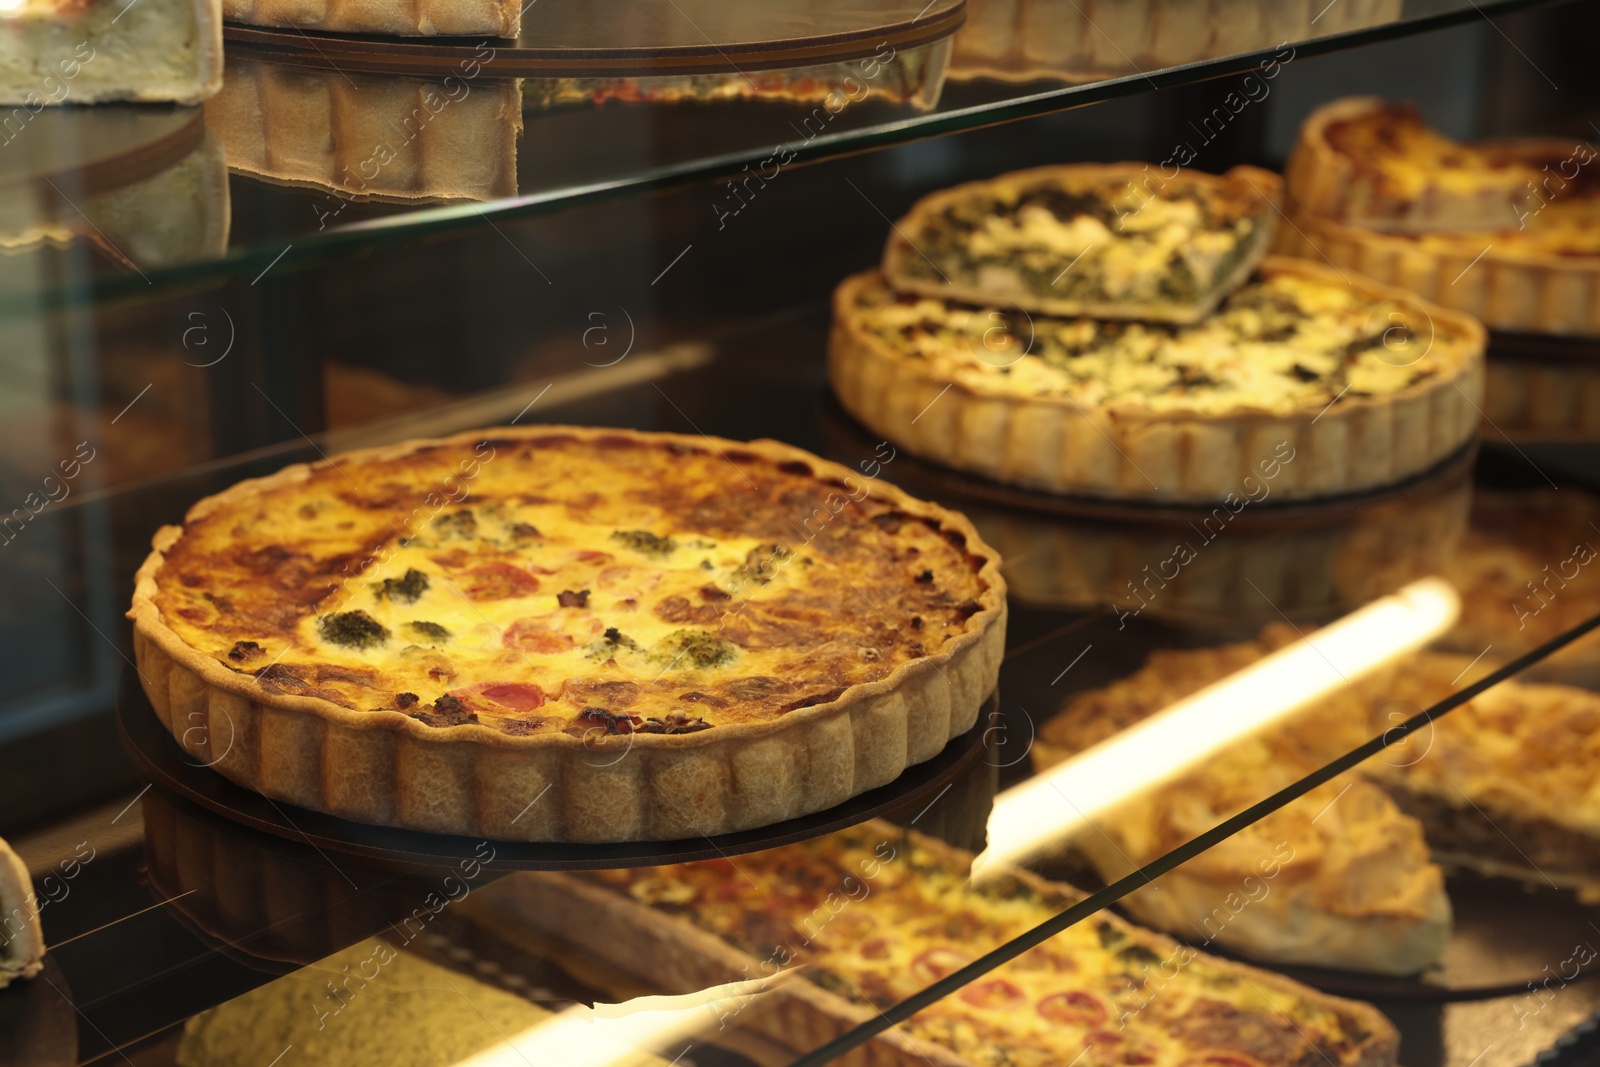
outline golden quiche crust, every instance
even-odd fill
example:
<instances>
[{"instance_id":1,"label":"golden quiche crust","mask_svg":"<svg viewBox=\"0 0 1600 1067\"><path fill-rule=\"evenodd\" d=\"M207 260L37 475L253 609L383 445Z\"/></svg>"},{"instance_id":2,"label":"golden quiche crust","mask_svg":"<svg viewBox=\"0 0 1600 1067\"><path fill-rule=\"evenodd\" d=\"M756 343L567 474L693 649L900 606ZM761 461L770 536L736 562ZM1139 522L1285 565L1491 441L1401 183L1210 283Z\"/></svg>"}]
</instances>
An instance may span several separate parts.
<instances>
[{"instance_id":1,"label":"golden quiche crust","mask_svg":"<svg viewBox=\"0 0 1600 1067\"><path fill-rule=\"evenodd\" d=\"M965 518L784 444L612 430L544 426L498 428L356 452L244 482L193 506L182 525L162 528L140 573L130 614L141 681L160 717L185 749L240 785L301 806L365 822L515 840L616 841L684 838L769 824L828 807L889 781L971 727L995 681L1004 640L1004 586L997 557Z\"/></svg>"}]
</instances>

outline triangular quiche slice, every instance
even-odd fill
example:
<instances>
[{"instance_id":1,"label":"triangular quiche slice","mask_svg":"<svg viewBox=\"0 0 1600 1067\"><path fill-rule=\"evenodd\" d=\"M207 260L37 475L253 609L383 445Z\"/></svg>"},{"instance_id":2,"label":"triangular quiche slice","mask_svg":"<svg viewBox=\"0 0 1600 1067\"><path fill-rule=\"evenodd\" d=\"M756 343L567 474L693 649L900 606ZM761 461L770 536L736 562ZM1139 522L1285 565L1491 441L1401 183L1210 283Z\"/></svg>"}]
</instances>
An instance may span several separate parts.
<instances>
[{"instance_id":1,"label":"triangular quiche slice","mask_svg":"<svg viewBox=\"0 0 1600 1067\"><path fill-rule=\"evenodd\" d=\"M1409 739L1258 822L1249 830L1127 898L1129 911L1151 924L1265 959L1408 974L1439 958L1450 919L1439 868L1429 859L1544 884L1555 883L1592 896L1600 886L1600 806L1594 798L1600 755L1600 696L1582 689L1511 681L1501 683ZM1339 691L1264 735L1246 740L1099 821L1103 836L1088 835L1078 847L1105 877L1119 877L1469 683L1495 665L1463 655L1422 652ZM1040 728L1033 759L1043 769L1282 648L1298 636L1288 627L1274 625L1257 640L1218 648L1156 652L1141 671L1105 688L1077 695ZM1280 859L1286 874L1258 902L1226 904L1247 877L1261 881L1261 858ZM1273 854L1287 844L1289 859Z\"/></svg>"},{"instance_id":2,"label":"triangular quiche slice","mask_svg":"<svg viewBox=\"0 0 1600 1067\"><path fill-rule=\"evenodd\" d=\"M1276 176L1242 166L1220 176L1140 163L1058 165L1021 171L940 191L923 198L892 229L882 268L893 286L903 292L1051 314L1181 323L1197 323L1244 281L1265 254L1272 234Z\"/></svg>"}]
</instances>

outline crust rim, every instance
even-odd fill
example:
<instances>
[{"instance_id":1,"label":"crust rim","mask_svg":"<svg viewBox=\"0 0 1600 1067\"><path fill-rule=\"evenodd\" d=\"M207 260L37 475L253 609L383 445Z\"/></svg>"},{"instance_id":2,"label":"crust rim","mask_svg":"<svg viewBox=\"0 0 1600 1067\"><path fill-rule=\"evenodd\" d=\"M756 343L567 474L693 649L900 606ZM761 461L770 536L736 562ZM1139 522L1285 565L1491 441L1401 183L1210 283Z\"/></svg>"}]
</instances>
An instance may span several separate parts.
<instances>
[{"instance_id":1,"label":"crust rim","mask_svg":"<svg viewBox=\"0 0 1600 1067\"><path fill-rule=\"evenodd\" d=\"M1294 484L1273 486L1292 500L1335 495L1388 485L1425 470L1454 453L1475 435L1485 372L1483 328L1471 317L1427 303L1408 292L1298 260L1271 257L1256 268L1265 274L1290 273L1363 288L1376 300L1418 306L1431 321L1447 321L1463 338L1454 370L1430 382L1385 396L1344 400L1320 410L1284 414L1244 408L1221 414L1163 415L1126 406L1083 409L1067 396L1026 397L951 381L907 359L860 328L852 313L855 293L878 277L871 271L848 278L835 291L829 355L829 381L846 411L871 429L924 458L999 481L1052 492L1116 498L1215 503L1236 492L1257 458L1248 443L1262 432L1275 433L1313 458L1303 476L1292 462L1282 465ZM923 405L946 391L943 413L918 428ZM1178 479L1164 488L1150 483L1138 459ZM1232 454L1234 466L1219 473L1222 464L1192 460ZM1098 432L1072 435L1074 419ZM965 448L963 440L969 430L982 447ZM1060 460L1052 465L1036 458L1054 452ZM1398 442L1423 442L1403 453ZM914 406L895 399L908 396L918 399Z\"/></svg>"}]
</instances>

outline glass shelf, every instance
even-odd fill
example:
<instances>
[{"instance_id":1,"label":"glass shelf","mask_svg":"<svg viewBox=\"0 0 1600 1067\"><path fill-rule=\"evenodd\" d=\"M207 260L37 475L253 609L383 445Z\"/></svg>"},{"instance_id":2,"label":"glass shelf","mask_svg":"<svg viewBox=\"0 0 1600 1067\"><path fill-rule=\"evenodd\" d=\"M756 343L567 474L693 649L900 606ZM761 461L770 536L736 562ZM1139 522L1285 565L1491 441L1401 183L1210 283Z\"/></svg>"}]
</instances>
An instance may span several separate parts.
<instances>
[{"instance_id":1,"label":"glass shelf","mask_svg":"<svg viewBox=\"0 0 1600 1067\"><path fill-rule=\"evenodd\" d=\"M871 43L868 19L835 48L841 59L811 53L801 67L702 59L698 72L510 77L496 75L513 42L474 42L453 74L419 74L414 55L385 56L361 42L361 63L332 59L310 38L272 46L229 41L223 91L199 110L127 105L49 109L7 134L0 184L0 316L33 315L41 310L268 277L334 258L620 195L711 178L732 179L709 209L724 224L790 166L1230 74L1244 74L1237 95L1197 135L1214 136L1294 59L1532 6L1535 0L1363 0L1109 5L1090 17L1072 0L1037 0L1019 5L977 0L930 4L915 18L888 0L870 7L891 30ZM760 24L727 30L739 39L762 35ZM671 36L681 46L695 35L679 26Z\"/></svg>"}]
</instances>

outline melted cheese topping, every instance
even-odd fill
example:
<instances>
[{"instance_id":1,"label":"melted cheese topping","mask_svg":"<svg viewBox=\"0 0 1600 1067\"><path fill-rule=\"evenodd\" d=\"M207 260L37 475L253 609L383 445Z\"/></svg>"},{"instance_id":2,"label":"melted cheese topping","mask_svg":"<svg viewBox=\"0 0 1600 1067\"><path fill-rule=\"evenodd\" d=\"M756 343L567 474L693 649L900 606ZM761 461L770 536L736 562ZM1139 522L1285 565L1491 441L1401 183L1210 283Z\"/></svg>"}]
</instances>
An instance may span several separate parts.
<instances>
[{"instance_id":1,"label":"melted cheese topping","mask_svg":"<svg viewBox=\"0 0 1600 1067\"><path fill-rule=\"evenodd\" d=\"M967 282L989 292L1032 292L1044 297L1112 302L1188 303L1210 293L1265 231L1269 204L1242 185L1204 184L1191 178L1166 182L1153 172L1133 180L1097 178L1087 181L1058 175L1020 183L1005 178L925 218L908 239L921 254L907 257L907 269L941 279Z\"/></svg>"},{"instance_id":2,"label":"melted cheese topping","mask_svg":"<svg viewBox=\"0 0 1600 1067\"><path fill-rule=\"evenodd\" d=\"M1396 393L1438 374L1455 345L1418 308L1376 301L1350 287L1286 272L1254 277L1202 323L1186 326L1017 315L991 308L973 309L932 298L897 295L879 280L859 288L854 324L907 357L929 363L937 375L981 391L1034 396L1066 396L1081 406L1218 414L1248 409L1282 413L1321 410L1337 396L1356 397Z\"/></svg>"},{"instance_id":3,"label":"melted cheese topping","mask_svg":"<svg viewBox=\"0 0 1600 1067\"><path fill-rule=\"evenodd\" d=\"M319 465L304 482L233 496L188 522L158 575L156 606L180 638L273 692L320 697L354 710L401 710L434 727L478 721L518 735L544 730L677 733L764 719L837 698L847 687L884 677L964 632L984 587L962 534L899 510L858 481L821 480L805 465L607 436L592 443L556 434L543 438L425 447L403 457Z\"/></svg>"},{"instance_id":4,"label":"melted cheese topping","mask_svg":"<svg viewBox=\"0 0 1600 1067\"><path fill-rule=\"evenodd\" d=\"M914 1016L904 1028L976 1064L1031 1067L1212 1064L1216 1067L1308 1062L1354 1063L1353 1048L1368 1036L1358 1022L1258 975L1251 981L1186 947L1174 946L1104 914L1073 926ZM859 829L810 842L743 856L734 863L714 861L635 871L607 871L584 876L695 923L764 961L765 974L782 965L810 964L806 976L847 999L885 1009L1053 916L1078 898L1066 887L1042 897L1016 881L989 893L976 891L945 855L894 829L877 840Z\"/></svg>"}]
</instances>

